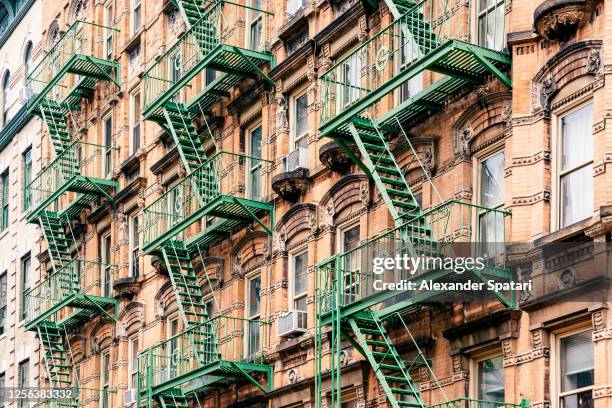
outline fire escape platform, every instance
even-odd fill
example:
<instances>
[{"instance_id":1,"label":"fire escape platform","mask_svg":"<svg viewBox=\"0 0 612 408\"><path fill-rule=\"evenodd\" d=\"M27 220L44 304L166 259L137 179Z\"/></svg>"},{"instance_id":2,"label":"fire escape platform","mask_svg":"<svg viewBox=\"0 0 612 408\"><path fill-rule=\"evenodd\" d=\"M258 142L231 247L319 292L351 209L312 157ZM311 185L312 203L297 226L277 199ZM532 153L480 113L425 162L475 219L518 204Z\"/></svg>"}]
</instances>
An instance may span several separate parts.
<instances>
[{"instance_id":1,"label":"fire escape platform","mask_svg":"<svg viewBox=\"0 0 612 408\"><path fill-rule=\"evenodd\" d=\"M224 73L207 86L192 100L186 104L189 109L199 104L202 108L210 106L224 96L229 96L229 90L246 78L258 79L261 67L266 63L274 65L274 56L264 52L255 51L225 44L219 44L208 53L188 71L183 74L179 80L173 83L160 95L149 103L142 112L144 120L163 120L163 109L166 103L171 102L179 91L184 87L197 75L207 68ZM170 82L168 79L153 77L147 72L148 80ZM167 58L161 57L158 63L164 63ZM171 54L174 49L170 49L165 55ZM184 37L190 36L189 31ZM155 69L154 65L151 70Z\"/></svg>"},{"instance_id":2,"label":"fire escape platform","mask_svg":"<svg viewBox=\"0 0 612 408\"><path fill-rule=\"evenodd\" d=\"M79 108L81 99L91 97L93 93L94 84L98 81L111 81L117 83L119 76L119 63L115 61L111 61L87 55L73 54L61 67L57 74L53 76L52 80L46 84L40 93L32 96L28 102L30 113L38 109L38 105L65 76L70 74L82 76L68 94L59 102L75 108Z\"/></svg>"},{"instance_id":3,"label":"fire escape platform","mask_svg":"<svg viewBox=\"0 0 612 408\"><path fill-rule=\"evenodd\" d=\"M500 52L458 40L449 40L410 65L380 86L357 99L338 114L325 121L320 128L321 135L336 138L353 140L347 128L352 119L377 102L383 97L399 87L407 81L423 71L428 70L446 75L442 79L435 82L416 95L403 102L376 120L377 124L383 126L395 121L396 116L401 122L420 116L426 117L444 109L444 100L468 85L483 83L488 73L501 80L507 87L511 87L511 81L501 72L510 68L511 60L508 54Z\"/></svg>"},{"instance_id":4,"label":"fire escape platform","mask_svg":"<svg viewBox=\"0 0 612 408\"><path fill-rule=\"evenodd\" d=\"M227 195L219 195L211 200L188 216L177 222L171 227L143 246L144 253L149 254L159 249L160 245L178 234L187 228L192 224L200 220L205 216L215 217L219 218L194 237L186 241L186 246L190 247L199 246L204 246L215 240L221 235L225 236L230 233L236 228L254 221L254 216L260 216L264 214L270 214L273 210L273 205L269 203Z\"/></svg>"},{"instance_id":5,"label":"fire escape platform","mask_svg":"<svg viewBox=\"0 0 612 408\"><path fill-rule=\"evenodd\" d=\"M40 202L28 212L27 217L28 222L34 222L38 215L66 192L80 193L77 199L72 202L63 213L67 215L75 215L81 209L93 202L97 197L106 196L112 191L116 191L120 188L118 181L105 179L93 178L81 175L75 175L65 180L59 187L52 191Z\"/></svg>"}]
</instances>

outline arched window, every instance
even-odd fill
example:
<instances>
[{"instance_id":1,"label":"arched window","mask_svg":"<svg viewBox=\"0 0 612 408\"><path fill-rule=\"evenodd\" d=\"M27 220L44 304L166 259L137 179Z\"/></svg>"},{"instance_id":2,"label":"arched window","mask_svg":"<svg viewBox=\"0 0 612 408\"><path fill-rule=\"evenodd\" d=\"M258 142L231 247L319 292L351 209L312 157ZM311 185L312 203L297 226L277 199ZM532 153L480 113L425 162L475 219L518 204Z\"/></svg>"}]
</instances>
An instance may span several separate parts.
<instances>
[{"instance_id":1,"label":"arched window","mask_svg":"<svg viewBox=\"0 0 612 408\"><path fill-rule=\"evenodd\" d=\"M26 82L27 82L27 78L30 72L30 66L33 48L33 46L32 41L28 41L28 42L25 49L24 56L24 77L26 78Z\"/></svg>"},{"instance_id":2,"label":"arched window","mask_svg":"<svg viewBox=\"0 0 612 408\"><path fill-rule=\"evenodd\" d=\"M3 35L6 31L11 21L11 16L9 12L9 11L4 4L0 3L0 35Z\"/></svg>"},{"instance_id":3,"label":"arched window","mask_svg":"<svg viewBox=\"0 0 612 408\"><path fill-rule=\"evenodd\" d=\"M7 70L4 75L2 81L2 96L1 100L2 106L2 126L6 125L7 119L8 110L9 108L8 97L10 78L10 71Z\"/></svg>"}]
</instances>

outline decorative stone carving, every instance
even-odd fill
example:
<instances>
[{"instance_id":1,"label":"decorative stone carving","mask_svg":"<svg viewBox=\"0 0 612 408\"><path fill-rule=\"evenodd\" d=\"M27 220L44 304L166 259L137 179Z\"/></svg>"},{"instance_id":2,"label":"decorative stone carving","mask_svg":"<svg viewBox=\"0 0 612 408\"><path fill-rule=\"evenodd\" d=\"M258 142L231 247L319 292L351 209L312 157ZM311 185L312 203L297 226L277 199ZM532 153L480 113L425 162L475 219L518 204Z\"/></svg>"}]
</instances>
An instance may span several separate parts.
<instances>
[{"instance_id":1,"label":"decorative stone carving","mask_svg":"<svg viewBox=\"0 0 612 408\"><path fill-rule=\"evenodd\" d=\"M325 221L326 225L331 226L335 225L334 224L335 209L335 205L332 199L330 199L325 209Z\"/></svg>"},{"instance_id":2,"label":"decorative stone carving","mask_svg":"<svg viewBox=\"0 0 612 408\"><path fill-rule=\"evenodd\" d=\"M550 101L552 97L557 91L557 84L553 77L551 76L543 80L541 85L540 94L540 102L542 107L546 109L550 109Z\"/></svg>"},{"instance_id":3,"label":"decorative stone carving","mask_svg":"<svg viewBox=\"0 0 612 408\"><path fill-rule=\"evenodd\" d=\"M589 55L587 63L587 72L595 75L600 73L601 63L601 55L599 51L594 51Z\"/></svg>"},{"instance_id":4,"label":"decorative stone carving","mask_svg":"<svg viewBox=\"0 0 612 408\"><path fill-rule=\"evenodd\" d=\"M285 96L281 93L277 93L275 96L275 101L277 105L276 116L276 128L278 132L288 132L289 127L288 116L288 108Z\"/></svg>"},{"instance_id":5,"label":"decorative stone carving","mask_svg":"<svg viewBox=\"0 0 612 408\"><path fill-rule=\"evenodd\" d=\"M336 142L332 141L321 146L319 153L319 158L322 164L324 165L332 171L344 174L350 169L352 162L349 156L340 148Z\"/></svg>"},{"instance_id":6,"label":"decorative stone carving","mask_svg":"<svg viewBox=\"0 0 612 408\"><path fill-rule=\"evenodd\" d=\"M71 4L69 10L70 21L81 20L86 20L88 16L86 8L87 8L87 0L74 0Z\"/></svg>"},{"instance_id":7,"label":"decorative stone carving","mask_svg":"<svg viewBox=\"0 0 612 408\"><path fill-rule=\"evenodd\" d=\"M511 127L512 121L512 109L511 105L506 105L503 110L501 115L501 119L504 121L505 125L506 129L507 128Z\"/></svg>"},{"instance_id":8,"label":"decorative stone carving","mask_svg":"<svg viewBox=\"0 0 612 408\"><path fill-rule=\"evenodd\" d=\"M310 179L308 169L298 168L294 170L281 173L273 177L272 182L272 189L280 196L284 199L290 202L294 202L307 190Z\"/></svg>"},{"instance_id":9,"label":"decorative stone carving","mask_svg":"<svg viewBox=\"0 0 612 408\"><path fill-rule=\"evenodd\" d=\"M460 136L458 154L462 156L469 157L470 153L470 141L473 136L473 130L469 125L461 131Z\"/></svg>"},{"instance_id":10,"label":"decorative stone carving","mask_svg":"<svg viewBox=\"0 0 612 408\"><path fill-rule=\"evenodd\" d=\"M233 279L237 279L240 280L244 278L243 266L243 262L241 254L237 254L234 259L233 264L231 275Z\"/></svg>"},{"instance_id":11,"label":"decorative stone carving","mask_svg":"<svg viewBox=\"0 0 612 408\"><path fill-rule=\"evenodd\" d=\"M589 19L594 9L594 3L589 0L548 0L538 6L534 12L534 25L536 32L546 39L556 41L564 42L574 37L578 28L584 25Z\"/></svg>"},{"instance_id":12,"label":"decorative stone carving","mask_svg":"<svg viewBox=\"0 0 612 408\"><path fill-rule=\"evenodd\" d=\"M297 382L298 381L299 373L297 369L296 368L292 368L294 369L289 370L288 375L288 380L289 384L293 384Z\"/></svg>"},{"instance_id":13,"label":"decorative stone carving","mask_svg":"<svg viewBox=\"0 0 612 408\"><path fill-rule=\"evenodd\" d=\"M422 160L424 168L430 175L434 172L436 164L434 154L434 148L433 144L428 144L423 147L423 160Z\"/></svg>"},{"instance_id":14,"label":"decorative stone carving","mask_svg":"<svg viewBox=\"0 0 612 408\"><path fill-rule=\"evenodd\" d=\"M315 235L318 230L318 219L317 215L316 210L310 213L308 222L311 233Z\"/></svg>"},{"instance_id":15,"label":"decorative stone carving","mask_svg":"<svg viewBox=\"0 0 612 408\"><path fill-rule=\"evenodd\" d=\"M367 40L368 39L367 24L367 20L365 15L364 15L359 18L359 31L357 35L358 40L359 42L363 42Z\"/></svg>"},{"instance_id":16,"label":"decorative stone carving","mask_svg":"<svg viewBox=\"0 0 612 408\"><path fill-rule=\"evenodd\" d=\"M277 236L277 240L278 250L281 252L285 252L286 250L287 232L285 228L284 227L278 232Z\"/></svg>"},{"instance_id":17,"label":"decorative stone carving","mask_svg":"<svg viewBox=\"0 0 612 408\"><path fill-rule=\"evenodd\" d=\"M127 277L125 278L115 279L113 282L113 288L116 294L120 297L124 297L130 299L138 293L141 284L137 280L137 278L131 277Z\"/></svg>"},{"instance_id":18,"label":"decorative stone carving","mask_svg":"<svg viewBox=\"0 0 612 408\"><path fill-rule=\"evenodd\" d=\"M61 33L60 32L59 22L57 20L53 20L50 25L47 31L47 49L50 49L57 41L60 37Z\"/></svg>"},{"instance_id":19,"label":"decorative stone carving","mask_svg":"<svg viewBox=\"0 0 612 408\"><path fill-rule=\"evenodd\" d=\"M341 366L345 366L349 364L351 360L349 351L347 350L341 350L340 355L340 364Z\"/></svg>"},{"instance_id":20,"label":"decorative stone carving","mask_svg":"<svg viewBox=\"0 0 612 408\"><path fill-rule=\"evenodd\" d=\"M186 30L186 26L184 21L179 10L175 9L168 14L168 21L169 27L171 31L175 36L177 38Z\"/></svg>"}]
</instances>

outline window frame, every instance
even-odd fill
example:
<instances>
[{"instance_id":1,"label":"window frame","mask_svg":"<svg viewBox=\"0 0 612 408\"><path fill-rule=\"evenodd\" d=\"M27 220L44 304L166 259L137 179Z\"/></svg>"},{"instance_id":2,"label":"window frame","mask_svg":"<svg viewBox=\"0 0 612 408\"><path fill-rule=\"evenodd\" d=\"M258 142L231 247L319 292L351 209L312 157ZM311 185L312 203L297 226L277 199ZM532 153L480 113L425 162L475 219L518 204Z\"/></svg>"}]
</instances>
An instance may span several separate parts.
<instances>
[{"instance_id":1,"label":"window frame","mask_svg":"<svg viewBox=\"0 0 612 408\"><path fill-rule=\"evenodd\" d=\"M20 260L20 283L21 287L20 296L20 320L25 320L27 311L26 293L30 288L32 260L31 252L28 252L22 256Z\"/></svg>"},{"instance_id":2,"label":"window frame","mask_svg":"<svg viewBox=\"0 0 612 408\"><path fill-rule=\"evenodd\" d=\"M11 72L7 69L2 77L2 82L1 86L2 96L1 100L2 104L2 128L8 123L8 111L10 107L9 104L9 98L8 98L10 90L10 84Z\"/></svg>"},{"instance_id":3,"label":"window frame","mask_svg":"<svg viewBox=\"0 0 612 408\"><path fill-rule=\"evenodd\" d=\"M289 305L289 310L294 311L300 311L307 312L308 306L307 307L308 289L308 273L309 251L308 247L302 247L302 248L293 252L289 254L289 267L290 271L289 276L290 301ZM306 256L305 275L305 290L300 293L295 293L296 273L296 267L295 262L297 258L305 254ZM298 299L306 299L306 303L305 310L300 310L296 308L295 304Z\"/></svg>"},{"instance_id":4,"label":"window frame","mask_svg":"<svg viewBox=\"0 0 612 408\"><path fill-rule=\"evenodd\" d=\"M113 31L110 27L112 26L112 21L113 7L112 3L109 3L104 6L103 16L104 34L103 51L106 59L112 59L113 47L114 47L113 40Z\"/></svg>"},{"instance_id":5,"label":"window frame","mask_svg":"<svg viewBox=\"0 0 612 408\"><path fill-rule=\"evenodd\" d=\"M473 44L496 51L502 51L505 47L505 42L506 30L505 21L506 7L505 0L494 0L494 4L487 6L485 0L485 9L481 11L480 4L480 0L479 0L474 8L473 17L474 25L473 23L474 28L472 34L474 39ZM486 19L490 12L496 13L499 7L503 7L502 24L504 25L500 40L500 48L496 50L495 44L489 46L486 42L486 32L484 36L485 43L481 44L480 20L484 17L486 27ZM495 36L493 42L499 39Z\"/></svg>"},{"instance_id":6,"label":"window frame","mask_svg":"<svg viewBox=\"0 0 612 408\"><path fill-rule=\"evenodd\" d=\"M256 351L251 349L251 339L252 331L249 326L255 321L259 322L261 325L261 297L262 277L261 270L257 269L245 277L246 283L245 288L246 292L245 313L247 321L245 321L245 329L248 334L244 346L245 357L250 357L261 351L262 347L261 340L261 327L257 331L258 337L256 341L258 346ZM251 284L255 279L259 279L259 286L260 290L258 303L258 309L257 313L251 314L250 308L251 304L251 293L250 295Z\"/></svg>"},{"instance_id":7,"label":"window frame","mask_svg":"<svg viewBox=\"0 0 612 408\"><path fill-rule=\"evenodd\" d=\"M32 147L31 145L22 153L23 167L23 210L28 210L31 199L28 193L28 187L32 180L33 173L32 172Z\"/></svg>"},{"instance_id":8,"label":"window frame","mask_svg":"<svg viewBox=\"0 0 612 408\"><path fill-rule=\"evenodd\" d=\"M100 282L101 296L106 297L110 297L111 293L112 267L111 259L112 261L112 239L110 231L109 232L103 233L100 237L100 257L102 265L103 271L101 278L103 282Z\"/></svg>"},{"instance_id":9,"label":"window frame","mask_svg":"<svg viewBox=\"0 0 612 408\"><path fill-rule=\"evenodd\" d=\"M6 313L8 309L8 269L0 273L0 336L6 333ZM0 401L2 400L0 397Z\"/></svg>"},{"instance_id":10,"label":"window frame","mask_svg":"<svg viewBox=\"0 0 612 408\"><path fill-rule=\"evenodd\" d=\"M140 258L139 254L140 250L140 243L139 228L140 230L139 215L135 214L130 216L129 217L129 276L134 278L138 278L140 274Z\"/></svg>"},{"instance_id":11,"label":"window frame","mask_svg":"<svg viewBox=\"0 0 612 408\"><path fill-rule=\"evenodd\" d=\"M482 362L496 358L501 357L502 359L502 365L501 369L505 370L505 367L503 365L503 352L498 348L497 348L476 354L470 358L470 378L474 378L474 381L470 381L470 392L474 399L481 400L479 385L479 373L480 371L479 366ZM506 379L506 375L504 370L504 399L505 399L506 395L505 383Z\"/></svg>"},{"instance_id":12,"label":"window frame","mask_svg":"<svg viewBox=\"0 0 612 408\"><path fill-rule=\"evenodd\" d=\"M103 117L102 124L103 129L102 133L104 146L104 177L111 177L113 168L112 155L112 149L113 127L113 121L112 114L108 114Z\"/></svg>"},{"instance_id":13,"label":"window frame","mask_svg":"<svg viewBox=\"0 0 612 408\"><path fill-rule=\"evenodd\" d=\"M584 97L567 106L552 113L552 124L551 129L552 135L551 140L552 144L551 149L553 153L551 160L552 177L551 212L551 231L559 231L574 224L563 225L562 220L563 215L562 213L561 180L562 176L561 171L562 140L563 136L562 131L562 122L563 118L583 108L589 104L593 104L593 115L595 115L593 95L589 94ZM563 176L579 170L589 165L593 166L595 150L593 145L593 155L590 162L573 168L569 170L564 171ZM594 137L591 126L591 139L594 143ZM589 217L584 219L576 222L580 222L589 219ZM593 189L595 181L593 178Z\"/></svg>"},{"instance_id":14,"label":"window frame","mask_svg":"<svg viewBox=\"0 0 612 408\"><path fill-rule=\"evenodd\" d=\"M138 371L139 367L138 362L138 353L140 346L140 341L138 335L128 338L128 370L129 388L134 389L138 389ZM136 345L134 348L134 344Z\"/></svg>"},{"instance_id":15,"label":"window frame","mask_svg":"<svg viewBox=\"0 0 612 408\"><path fill-rule=\"evenodd\" d=\"M10 175L9 168L8 168L0 174L0 192L1 196L0 209L0 232L5 230L8 228L10 220L9 200L10 184Z\"/></svg>"},{"instance_id":16,"label":"window frame","mask_svg":"<svg viewBox=\"0 0 612 408\"><path fill-rule=\"evenodd\" d=\"M140 88L130 93L130 126L129 149L129 154L131 155L135 154L142 144L142 139L141 141L142 133L142 119L140 111L142 106L142 102ZM138 144L135 143L136 136L135 138L136 132L137 134Z\"/></svg>"},{"instance_id":17,"label":"window frame","mask_svg":"<svg viewBox=\"0 0 612 408\"><path fill-rule=\"evenodd\" d=\"M108 393L110 389L110 350L107 349L101 352L100 357L100 387L102 392L101 399L100 408L110 408L110 400L108 397Z\"/></svg>"},{"instance_id":18,"label":"window frame","mask_svg":"<svg viewBox=\"0 0 612 408\"><path fill-rule=\"evenodd\" d=\"M263 128L261 123L257 123L246 130L246 150L248 158L247 159L248 165L246 166L247 176L247 187L246 191L249 198L257 201L261 200L263 195L261 191L264 185L261 179L256 177L258 181L258 189L260 189L260 195L256 197L253 194L253 186L251 177L252 177L254 171L259 171L261 175L263 164L262 160L257 160L257 164L253 165L254 160L249 157L255 157L253 153L252 136L258 128L261 132L260 149L260 155L259 159L263 159Z\"/></svg>"},{"instance_id":19,"label":"window frame","mask_svg":"<svg viewBox=\"0 0 612 408\"><path fill-rule=\"evenodd\" d=\"M308 91L304 91L295 94L290 97L290 107L289 111L290 125L290 145L289 152L293 151L299 147L298 142L304 139L306 139L305 147L308 148L308 142L307 138L309 138L310 130L308 122L309 118L308 106ZM297 133L298 129L297 130L298 119L297 110L298 100L303 97L307 98L306 99L306 129L303 133L299 134Z\"/></svg>"},{"instance_id":20,"label":"window frame","mask_svg":"<svg viewBox=\"0 0 612 408\"><path fill-rule=\"evenodd\" d=\"M593 328L590 321L587 321L550 334L551 338L550 345L551 345L550 356L550 370L552 374L552 378L550 382L551 402L551 408L562 408L561 399L570 395L575 395L586 391L593 390L595 386L595 380L593 385L586 387L578 388L574 390L570 391L561 392L561 377L562 373L561 354L561 339L584 332L593 332ZM592 342L594 350L594 358L595 356L595 342ZM595 379L595 363L593 369Z\"/></svg>"},{"instance_id":21,"label":"window frame","mask_svg":"<svg viewBox=\"0 0 612 408\"><path fill-rule=\"evenodd\" d=\"M264 13L258 7L258 0L249 0L249 7L246 11L247 15L247 21L245 33L245 48L252 51L263 51L265 40ZM253 41L255 37L253 35L253 28L258 27L259 43L254 45Z\"/></svg>"},{"instance_id":22,"label":"window frame","mask_svg":"<svg viewBox=\"0 0 612 408\"><path fill-rule=\"evenodd\" d=\"M362 238L361 223L359 218L355 221L346 223L339 226L337 230L338 232L336 238L336 253L345 254L349 249L346 248L344 239L345 233L355 228L359 228L359 239L356 248L358 248L362 241L361 236ZM354 279L347 285L344 281L345 301L347 305L358 300L358 296L360 296L360 279ZM354 251L357 255L357 266L356 271L358 278L362 269L360 251ZM350 262L349 257L343 256L343 259ZM347 266L343 266L342 269L347 270ZM345 275L345 277L349 275Z\"/></svg>"},{"instance_id":23,"label":"window frame","mask_svg":"<svg viewBox=\"0 0 612 408\"><path fill-rule=\"evenodd\" d=\"M132 0L131 4L132 8L131 16L130 20L131 34L133 36L139 31L142 26L142 0ZM136 25L136 15L138 15L138 25Z\"/></svg>"},{"instance_id":24,"label":"window frame","mask_svg":"<svg viewBox=\"0 0 612 408\"><path fill-rule=\"evenodd\" d=\"M17 385L18 389L25 389L29 386L30 366L29 368L30 363L29 358L25 358L27 359L22 360L18 363L17 372ZM25 399L20 399L18 405L20 407L29 406L29 404Z\"/></svg>"}]
</instances>

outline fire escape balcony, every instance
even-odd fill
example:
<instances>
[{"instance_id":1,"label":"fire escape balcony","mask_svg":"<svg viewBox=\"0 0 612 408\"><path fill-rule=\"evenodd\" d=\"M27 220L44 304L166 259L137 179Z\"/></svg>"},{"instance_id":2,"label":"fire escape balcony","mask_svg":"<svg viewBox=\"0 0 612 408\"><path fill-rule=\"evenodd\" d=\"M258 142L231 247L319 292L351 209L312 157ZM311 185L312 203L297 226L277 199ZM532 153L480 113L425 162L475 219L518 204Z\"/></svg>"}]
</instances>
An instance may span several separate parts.
<instances>
[{"instance_id":1,"label":"fire escape balcony","mask_svg":"<svg viewBox=\"0 0 612 408\"><path fill-rule=\"evenodd\" d=\"M190 25L189 29L144 75L145 88L143 118L165 124L164 110L167 104L172 102L184 104L188 110L203 111L222 97L228 96L231 88L246 78L262 78L269 81L262 69L265 64L274 65L274 57L268 50L273 14L265 10L226 1L218 1L210 6L198 21ZM216 73L215 78L203 87L197 85L198 79L197 75L205 70ZM203 89L196 95L191 95L188 101L184 91L197 88Z\"/></svg>"},{"instance_id":2,"label":"fire escape balcony","mask_svg":"<svg viewBox=\"0 0 612 408\"><path fill-rule=\"evenodd\" d=\"M507 52L499 51L503 42L503 22L505 6L503 2L486 11L479 17L477 30L472 30L470 22L474 5L471 0L468 7L454 10L451 1L423 0L416 3L394 21L321 76L321 135L336 138L351 137L346 128L351 119L370 110L373 116L382 111L383 115L375 118L377 126L382 127L398 120L403 123L420 120L443 109L446 98L460 91L470 84L482 84L489 75L498 78L506 87L511 87L511 82L504 72L509 68L511 61ZM471 31L478 31L478 40L469 41ZM380 103L378 110L373 108Z\"/></svg>"},{"instance_id":3,"label":"fire escape balcony","mask_svg":"<svg viewBox=\"0 0 612 408\"><path fill-rule=\"evenodd\" d=\"M143 249L145 253L153 253L164 243L180 234L185 246L189 248L204 246L217 239L225 236L241 225L256 221L269 232L273 223L272 203L266 201L269 173L267 169L272 162L247 155L221 151L213 156L202 165L166 191L161 197L144 209L144 226ZM201 231L190 235L184 232L190 225L203 221ZM264 224L261 220L262 215L270 215L270 226Z\"/></svg>"},{"instance_id":4,"label":"fire escape balcony","mask_svg":"<svg viewBox=\"0 0 612 408\"><path fill-rule=\"evenodd\" d=\"M46 54L42 60L32 71L27 80L28 108L30 112L37 110L44 99L49 100L79 110L81 98L92 97L95 83L100 80L113 82L119 86L119 62L111 61L109 57L118 30L93 23L78 20L72 24L56 43Z\"/></svg>"},{"instance_id":5,"label":"fire escape balcony","mask_svg":"<svg viewBox=\"0 0 612 408\"><path fill-rule=\"evenodd\" d=\"M118 182L111 179L112 157L117 148L78 141L73 141L58 155L48 165L44 166L35 178L26 186L27 204L28 202L27 215L28 221L32 222L48 207L54 205L56 213L60 207L63 215L74 216L101 196L111 199L110 194L111 190L118 188Z\"/></svg>"},{"instance_id":6,"label":"fire escape balcony","mask_svg":"<svg viewBox=\"0 0 612 408\"><path fill-rule=\"evenodd\" d=\"M207 394L216 389L221 389L235 383L252 383L264 392L269 392L273 387L272 366L264 364L264 346L268 333L270 324L261 320L251 320L243 318L224 316L217 316L200 325L196 325L154 346L143 351L139 355L139 398L146 398L148 407L153 399L160 400L163 405L178 395L188 397L193 394Z\"/></svg>"},{"instance_id":7,"label":"fire escape balcony","mask_svg":"<svg viewBox=\"0 0 612 408\"><path fill-rule=\"evenodd\" d=\"M112 282L117 271L117 266L94 261L87 261L75 258L53 272L48 277L25 293L25 325L27 330L31 330L44 321L50 321L67 329L74 327L84 322L93 314L101 313L110 317L112 315L117 316L118 301L112 297Z\"/></svg>"},{"instance_id":8,"label":"fire escape balcony","mask_svg":"<svg viewBox=\"0 0 612 408\"><path fill-rule=\"evenodd\" d=\"M490 279L499 282L510 282L513 276L505 264L504 251L505 219L510 213L499 209L491 209L451 199L423 213L432 236L424 236L422 227L411 220L392 230L384 232L353 249L336 255L316 266L318 313L322 326L333 322L332 312L338 313L343 319L365 310L375 310L380 318L429 302L451 300L451 293L443 290L418 290L421 282L486 282ZM420 258L423 263L417 270L393 263L390 267L379 264L384 271L375 270L376 258L383 261L407 255L412 259ZM441 260L474 258L481 258L482 265L466 265L462 272L432 261L437 258ZM499 301L510 308L516 306L515 293L511 291L487 292L485 284L481 300L488 296ZM404 282L414 282L417 290L395 290L381 285ZM426 266L425 259L430 259L430 264Z\"/></svg>"}]
</instances>

